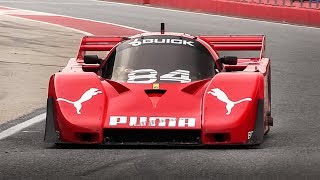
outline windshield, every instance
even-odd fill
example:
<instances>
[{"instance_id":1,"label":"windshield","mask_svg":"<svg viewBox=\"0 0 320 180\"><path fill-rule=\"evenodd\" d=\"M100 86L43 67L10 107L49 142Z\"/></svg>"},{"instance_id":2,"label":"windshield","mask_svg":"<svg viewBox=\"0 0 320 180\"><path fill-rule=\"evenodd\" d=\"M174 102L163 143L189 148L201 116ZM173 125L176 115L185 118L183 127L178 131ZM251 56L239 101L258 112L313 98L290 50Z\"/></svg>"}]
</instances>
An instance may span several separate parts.
<instances>
[{"instance_id":1,"label":"windshield","mask_svg":"<svg viewBox=\"0 0 320 180\"><path fill-rule=\"evenodd\" d=\"M146 37L132 39L119 45L107 61L102 73L103 77L119 82L138 83L174 82L185 83L204 79L212 77L215 75L214 65L214 61L208 50L200 43L192 39L175 36L148 36Z\"/></svg>"}]
</instances>

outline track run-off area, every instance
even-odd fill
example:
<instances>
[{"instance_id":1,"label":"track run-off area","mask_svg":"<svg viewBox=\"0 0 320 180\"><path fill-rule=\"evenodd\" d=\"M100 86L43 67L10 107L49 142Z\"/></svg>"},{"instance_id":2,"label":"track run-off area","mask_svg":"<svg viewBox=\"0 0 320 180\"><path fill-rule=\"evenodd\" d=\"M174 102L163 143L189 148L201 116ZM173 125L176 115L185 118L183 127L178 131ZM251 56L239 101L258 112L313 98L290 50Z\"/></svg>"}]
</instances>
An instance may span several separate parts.
<instances>
[{"instance_id":1,"label":"track run-off area","mask_svg":"<svg viewBox=\"0 0 320 180\"><path fill-rule=\"evenodd\" d=\"M107 179L208 179L228 177L293 178L317 178L320 174L320 141L318 137L320 126L319 118L320 82L320 50L320 29L314 28L196 13L101 1L79 0L23 0L0 0L0 26L1 38L0 81L2 90L0 92L0 160L0 179L70 178ZM51 74L62 68L76 53L82 35L131 35L144 31L159 31L161 22L165 22L167 31L183 32L195 35L203 34L210 35L241 34L267 34L266 56L271 59L272 71L272 114L274 118L274 125L261 146L255 149L233 148L217 148L203 149L195 148L99 147L76 147L60 149L43 143L47 83Z\"/></svg>"}]
</instances>

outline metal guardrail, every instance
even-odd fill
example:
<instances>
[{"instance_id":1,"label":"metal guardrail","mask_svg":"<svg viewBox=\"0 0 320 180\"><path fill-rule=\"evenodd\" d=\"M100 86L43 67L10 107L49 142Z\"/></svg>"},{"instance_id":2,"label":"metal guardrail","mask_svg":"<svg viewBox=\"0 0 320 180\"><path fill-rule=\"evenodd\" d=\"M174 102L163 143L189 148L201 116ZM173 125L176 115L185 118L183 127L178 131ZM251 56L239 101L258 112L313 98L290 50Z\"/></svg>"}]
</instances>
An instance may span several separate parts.
<instances>
[{"instance_id":1,"label":"metal guardrail","mask_svg":"<svg viewBox=\"0 0 320 180\"><path fill-rule=\"evenodd\" d=\"M319 4L320 4L320 0L231 0L229 1L234 1L250 3L254 3L271 5L280 6L293 7L304 8L315 9L319 10L320 9Z\"/></svg>"}]
</instances>

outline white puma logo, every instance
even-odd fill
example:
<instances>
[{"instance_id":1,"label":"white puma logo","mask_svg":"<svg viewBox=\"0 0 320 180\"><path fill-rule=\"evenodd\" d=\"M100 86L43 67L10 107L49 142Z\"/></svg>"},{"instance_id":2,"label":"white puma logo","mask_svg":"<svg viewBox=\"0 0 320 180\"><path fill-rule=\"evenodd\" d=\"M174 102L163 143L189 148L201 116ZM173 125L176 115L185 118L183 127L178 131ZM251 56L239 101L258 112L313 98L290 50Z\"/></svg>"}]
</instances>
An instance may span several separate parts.
<instances>
[{"instance_id":1,"label":"white puma logo","mask_svg":"<svg viewBox=\"0 0 320 180\"><path fill-rule=\"evenodd\" d=\"M82 103L87 101L89 100L95 95L102 93L99 89L95 88L91 88L85 92L81 97L80 99L74 102L71 101L63 98L57 98L57 101L64 101L68 103L73 104L76 109L77 114L81 114L80 109L81 111L82 105Z\"/></svg>"},{"instance_id":2,"label":"white puma logo","mask_svg":"<svg viewBox=\"0 0 320 180\"><path fill-rule=\"evenodd\" d=\"M207 93L217 97L220 101L225 102L226 104L227 113L225 114L229 115L230 114L232 109L236 104L246 101L250 101L253 99L249 98L245 98L235 102L231 101L228 97L223 91L218 88L213 88L215 89L211 89L211 91Z\"/></svg>"}]
</instances>

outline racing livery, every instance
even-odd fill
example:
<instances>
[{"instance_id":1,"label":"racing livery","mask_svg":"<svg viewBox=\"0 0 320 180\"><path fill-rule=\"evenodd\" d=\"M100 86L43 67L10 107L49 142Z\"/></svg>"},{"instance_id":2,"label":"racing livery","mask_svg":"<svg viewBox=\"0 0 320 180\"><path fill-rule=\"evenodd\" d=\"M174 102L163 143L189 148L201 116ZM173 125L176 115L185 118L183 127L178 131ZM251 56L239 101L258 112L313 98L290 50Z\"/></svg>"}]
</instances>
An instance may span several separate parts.
<instances>
[{"instance_id":1,"label":"racing livery","mask_svg":"<svg viewBox=\"0 0 320 180\"><path fill-rule=\"evenodd\" d=\"M101 37L89 36L83 37L77 57L71 59L66 67L61 71L51 76L49 83L45 138L45 142L56 143L95 144L115 145L119 144L201 145L253 145L260 144L273 123L271 116L270 63L269 58L264 58L265 36L261 35L211 36L193 36L182 33L169 33L163 31L159 32L139 34L131 37ZM244 57L230 56L240 51L251 51L259 53L254 57ZM98 56L102 51L105 55L102 59ZM225 52L228 56L221 56Z\"/></svg>"}]
</instances>

